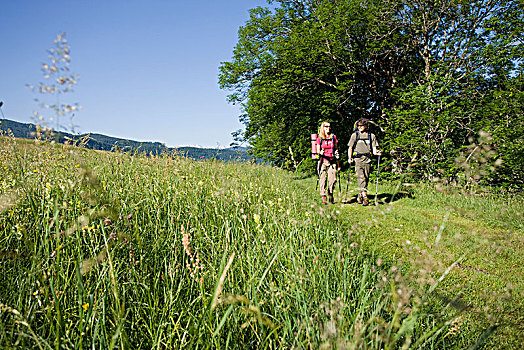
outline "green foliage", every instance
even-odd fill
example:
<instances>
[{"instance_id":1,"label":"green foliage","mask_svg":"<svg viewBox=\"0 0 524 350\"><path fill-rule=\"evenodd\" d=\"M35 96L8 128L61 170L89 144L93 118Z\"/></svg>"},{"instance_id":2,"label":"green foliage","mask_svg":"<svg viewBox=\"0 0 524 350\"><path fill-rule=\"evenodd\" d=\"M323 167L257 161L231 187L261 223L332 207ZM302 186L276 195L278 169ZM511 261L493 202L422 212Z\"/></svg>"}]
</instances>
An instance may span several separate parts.
<instances>
[{"instance_id":1,"label":"green foliage","mask_svg":"<svg viewBox=\"0 0 524 350\"><path fill-rule=\"evenodd\" d=\"M282 7L276 9L274 13L261 9L254 10L250 20L239 32L239 42L234 52L234 61L221 64L220 87L232 90L230 101L244 104L246 114L243 120L246 124L245 138L249 140L257 157L270 160L283 166L290 157L289 146L299 150L299 157L304 160L309 154L308 148L309 134L317 132L320 121L330 119L342 144L347 144L354 122L362 116L372 117L379 113L378 100L381 106L388 105L389 94L385 88L394 78L394 74L407 64L400 58L396 60L380 59L389 48L381 46L366 47L367 41L375 43L375 38L365 38L365 33L369 32L374 19L373 14L389 6L378 2L369 8L354 2L332 2L316 5L299 2L282 2ZM370 60L375 68L380 67L380 71L369 69ZM384 76L383 71L392 71L391 75Z\"/></svg>"},{"instance_id":2,"label":"green foliage","mask_svg":"<svg viewBox=\"0 0 524 350\"><path fill-rule=\"evenodd\" d=\"M464 149L475 149L475 140L484 133L509 133L515 142L511 147L508 143L509 139L491 138L489 147L495 153L482 161L486 163L482 181L522 189L522 168L511 161L507 162L505 169L499 166L508 158L519 158L518 153L507 153L506 147L519 149L522 136L514 135L511 129L521 130L524 124L519 93L522 57L517 48L523 44L512 30L508 37L501 34L508 24L522 21L522 14L517 14L519 5L515 2L496 3L487 8L484 1L477 1L467 5L450 2L440 8L438 12L430 13L426 29L413 37L421 43L421 55L424 59L424 74L406 89L396 91L398 98L395 108L388 112L388 122L385 126L387 144L394 158L393 169L399 173L405 172L409 165L414 174L428 179L443 178L448 182L471 183L471 179L464 175L464 168L470 168L467 164L456 165ZM515 181L511 181L504 175L508 170L508 166L515 175ZM441 26L442 17L454 22L454 26ZM417 16L415 11L410 14L415 19L423 18L422 14ZM414 158L418 160L414 163L410 162ZM509 98L504 101L501 96Z\"/></svg>"},{"instance_id":3,"label":"green foliage","mask_svg":"<svg viewBox=\"0 0 524 350\"><path fill-rule=\"evenodd\" d=\"M479 328L469 327L458 317L464 312L447 303L441 307L430 295L437 286L433 274L442 275L449 261L435 259L436 267L412 281L400 271L401 266L375 254L372 242L392 231L388 220L383 221L363 207L320 207L310 198L316 198L311 179L294 181L289 173L270 167L244 163L197 162L183 158L160 157L150 158L90 150L38 141L0 137L0 267L4 274L0 282L0 343L8 347L30 348L111 348L200 347L227 348L232 346L270 348L311 347L362 347L377 349L407 346L420 349L459 347L475 344ZM406 228L417 230L405 220Z\"/></svg>"},{"instance_id":4,"label":"green foliage","mask_svg":"<svg viewBox=\"0 0 524 350\"><path fill-rule=\"evenodd\" d=\"M4 274L0 284L0 342L9 347L111 347L111 343L124 348L248 346L279 348L319 346L380 348L408 345L412 348L460 348L476 345L484 332L489 348L511 348L518 340L518 311L523 299L518 267L510 262L521 260L522 198L438 192L428 187L418 187L407 193L386 185L381 186L381 200L387 197L394 204L371 210L361 206L318 207L310 198L316 196L312 179L296 181L288 173L265 166L164 157L146 158L119 153L99 152L57 144L1 137L0 142L0 266Z\"/></svg>"},{"instance_id":5,"label":"green foliage","mask_svg":"<svg viewBox=\"0 0 524 350\"><path fill-rule=\"evenodd\" d=\"M355 1L273 1L274 11L259 8L252 11L250 20L239 31L239 39L231 62L221 63L219 80L221 88L231 90L230 101L243 104L245 112L241 119L247 125L243 137L252 144L254 155L289 169L291 163L289 145L295 151L296 162L308 158L309 134L316 132L321 119L331 119L342 145L347 144L354 121L361 117L373 119L386 133L374 129L388 154L384 163L385 169L399 176L431 180L442 177L447 182L457 182L463 171L456 166L461 151L479 137L481 131L492 135L498 164L484 180L493 184L522 188L521 135L524 119L522 114L523 18L522 2L476 0L472 2L454 1ZM507 125L512 141L508 139L497 125ZM515 173L515 180L509 178L509 173Z\"/></svg>"},{"instance_id":6,"label":"green foliage","mask_svg":"<svg viewBox=\"0 0 524 350\"><path fill-rule=\"evenodd\" d=\"M524 202L521 195L502 193L486 187L483 191L471 191L455 187L438 185L439 191L432 185L415 185L408 188L396 187L391 184L384 184L379 191L379 198L391 200L387 194L396 194L390 205L383 205L365 218L372 227L366 246L380 251L379 255L386 260L409 262L404 275L414 274L416 280L422 283L426 277L437 279L445 268L458 260L456 265L433 292L441 307L451 300L454 307L467 308L466 317L455 319L457 334L464 332L465 328L475 328L478 335L472 338L479 340L482 333L487 334L496 329L483 345L487 349L520 349L522 342L522 314L524 295L523 281L520 277L523 268L520 263L523 259L524 211ZM348 217L353 218L358 212L352 207L348 207ZM433 269L442 263L438 273Z\"/></svg>"}]
</instances>

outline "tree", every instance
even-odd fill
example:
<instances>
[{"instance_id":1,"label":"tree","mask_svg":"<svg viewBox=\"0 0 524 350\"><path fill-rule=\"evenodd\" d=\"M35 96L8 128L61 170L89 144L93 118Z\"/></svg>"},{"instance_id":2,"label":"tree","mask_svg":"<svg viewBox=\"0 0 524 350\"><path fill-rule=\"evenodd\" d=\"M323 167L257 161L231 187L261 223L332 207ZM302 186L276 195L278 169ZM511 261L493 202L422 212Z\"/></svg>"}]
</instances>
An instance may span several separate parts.
<instances>
[{"instance_id":1,"label":"tree","mask_svg":"<svg viewBox=\"0 0 524 350\"><path fill-rule=\"evenodd\" d=\"M508 120L508 115L514 116L511 126L518 128L523 122L518 100L522 85L518 77L522 75L522 5L516 0L412 0L362 1L350 0L280 0L273 12L262 7L252 10L250 20L239 31L239 39L231 62L221 63L219 80L221 88L230 89L229 101L242 104L245 114L240 118L246 126L243 136L252 146L254 155L283 166L290 163L289 145L294 149L295 158L304 159L309 155L309 134L316 132L320 120L330 118L343 145L347 142L355 121L362 116L372 119L384 129L385 146L391 157L385 165L399 173L404 173L409 165L417 177L429 179L443 176L448 181L458 179L461 171L455 160L470 142L478 137L481 130L493 133L494 147L500 151L508 144L497 136L491 120ZM490 117L495 110L501 115L496 118ZM410 165L415 156L421 161ZM496 99L505 96L505 104ZM514 164L509 160L502 164Z\"/></svg>"},{"instance_id":2,"label":"tree","mask_svg":"<svg viewBox=\"0 0 524 350\"><path fill-rule=\"evenodd\" d=\"M386 125L388 147L391 151L395 169L399 172L404 172L414 155L418 155L419 162L415 163L415 173L426 178L443 177L448 181L455 181L461 172L461 167L457 167L455 160L463 148L480 135L480 131L493 132L492 121L499 125L498 117L510 112L515 117L514 126L523 124L522 113L515 109L517 93L510 95L504 93L518 75L522 75L522 30L522 6L516 1L496 1L490 0L468 1L436 1L416 0L406 5L400 14L407 24L406 33L411 39L413 47L417 47L424 63L423 74L404 89L397 91L395 106L388 113ZM503 107L499 104L499 111L494 115L494 97L502 93L512 101ZM497 148L503 148L499 141Z\"/></svg>"},{"instance_id":3,"label":"tree","mask_svg":"<svg viewBox=\"0 0 524 350\"><path fill-rule=\"evenodd\" d=\"M384 107L390 104L390 91L402 77L402 73L410 63L410 56L401 52L404 46L400 42L396 45L376 39L384 36L399 41L404 39L397 33L375 17L377 13L385 17L396 8L397 3L378 1L363 5L360 1L280 1L281 6L273 13L267 9L259 8L252 10L250 21L239 30L239 41L235 49L232 62L224 62L220 68L220 86L231 90L230 102L243 104L246 114L240 119L247 125L243 137L250 142L256 156L284 165L290 158L288 149L290 144L303 159L309 155L308 134L317 132L319 122L323 119L330 119L342 135L341 142L346 144L355 121L362 116L379 119Z\"/></svg>"}]
</instances>

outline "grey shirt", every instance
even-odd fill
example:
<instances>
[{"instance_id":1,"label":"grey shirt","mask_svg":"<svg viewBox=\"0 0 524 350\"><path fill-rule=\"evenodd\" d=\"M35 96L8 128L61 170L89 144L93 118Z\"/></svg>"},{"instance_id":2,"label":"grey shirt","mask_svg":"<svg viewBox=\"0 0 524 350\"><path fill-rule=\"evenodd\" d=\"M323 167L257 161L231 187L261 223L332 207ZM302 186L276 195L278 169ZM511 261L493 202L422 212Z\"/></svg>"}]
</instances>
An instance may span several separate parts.
<instances>
[{"instance_id":1,"label":"grey shirt","mask_svg":"<svg viewBox=\"0 0 524 350\"><path fill-rule=\"evenodd\" d=\"M363 132L361 133L357 131L352 134L348 143L348 151L353 153L353 158L356 162L367 163L371 163L371 156L374 150L378 149L378 142L375 135L373 133ZM367 154L370 156L355 156L355 154Z\"/></svg>"}]
</instances>

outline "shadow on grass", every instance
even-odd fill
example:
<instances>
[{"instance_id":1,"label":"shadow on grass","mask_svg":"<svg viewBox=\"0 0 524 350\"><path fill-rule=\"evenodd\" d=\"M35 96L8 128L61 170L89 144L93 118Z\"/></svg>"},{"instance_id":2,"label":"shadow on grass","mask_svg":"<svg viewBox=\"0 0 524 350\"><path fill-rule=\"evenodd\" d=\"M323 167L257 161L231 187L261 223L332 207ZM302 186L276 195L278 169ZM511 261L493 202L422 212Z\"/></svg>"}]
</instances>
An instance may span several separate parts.
<instances>
[{"instance_id":1,"label":"shadow on grass","mask_svg":"<svg viewBox=\"0 0 524 350\"><path fill-rule=\"evenodd\" d=\"M377 204L385 204L397 201L403 198L414 198L413 192L401 191L398 192L393 194L387 193L379 193L378 195L374 195L368 194L369 201L369 205L372 206L377 202ZM344 199L340 202L343 204L357 204L357 199L358 193L350 197Z\"/></svg>"}]
</instances>

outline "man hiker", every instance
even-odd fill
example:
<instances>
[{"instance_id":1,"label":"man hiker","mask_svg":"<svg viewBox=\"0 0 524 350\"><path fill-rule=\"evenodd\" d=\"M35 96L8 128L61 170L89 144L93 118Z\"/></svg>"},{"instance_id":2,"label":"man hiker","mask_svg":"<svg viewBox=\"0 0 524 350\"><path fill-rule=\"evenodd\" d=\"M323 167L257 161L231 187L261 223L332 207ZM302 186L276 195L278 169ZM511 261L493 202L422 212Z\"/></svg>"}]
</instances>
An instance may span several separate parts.
<instances>
[{"instance_id":1,"label":"man hiker","mask_svg":"<svg viewBox=\"0 0 524 350\"><path fill-rule=\"evenodd\" d=\"M372 155L379 155L383 154L378 149L378 143L375 135L369 131L369 120L365 118L362 118L357 121L357 129L351 136L348 145L348 160L350 164L354 161L355 163L355 172L357 177L357 181L359 189L359 193L356 201L364 206L369 205L369 200L367 196L367 188L369 180Z\"/></svg>"},{"instance_id":2,"label":"man hiker","mask_svg":"<svg viewBox=\"0 0 524 350\"><path fill-rule=\"evenodd\" d=\"M331 130L331 123L327 121L323 121L320 127L319 136L316 141L317 145L317 153L319 156L319 160L317 169L319 180L320 195L322 196L322 203L327 204L329 199L329 203L334 203L334 198L333 193L336 181L337 165L337 159L339 158L338 145L338 140Z\"/></svg>"}]
</instances>

